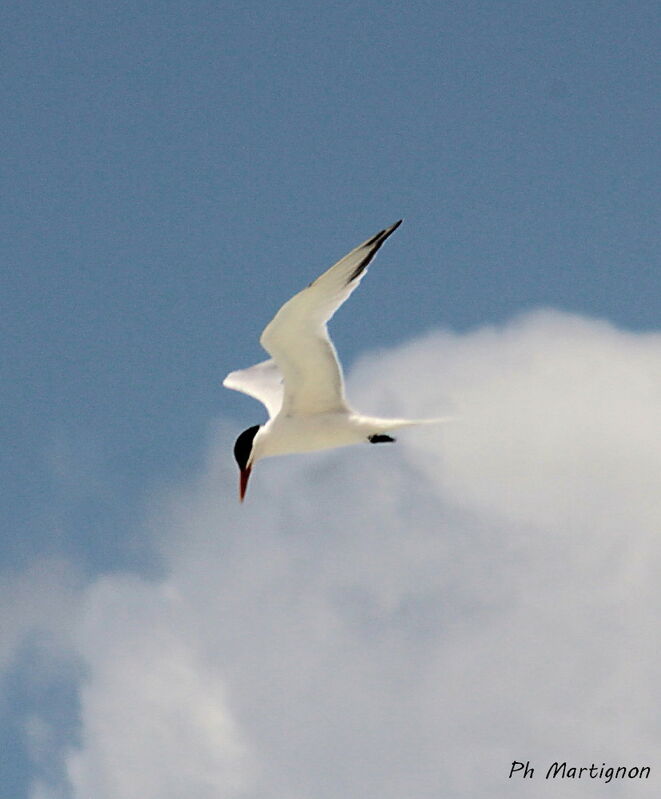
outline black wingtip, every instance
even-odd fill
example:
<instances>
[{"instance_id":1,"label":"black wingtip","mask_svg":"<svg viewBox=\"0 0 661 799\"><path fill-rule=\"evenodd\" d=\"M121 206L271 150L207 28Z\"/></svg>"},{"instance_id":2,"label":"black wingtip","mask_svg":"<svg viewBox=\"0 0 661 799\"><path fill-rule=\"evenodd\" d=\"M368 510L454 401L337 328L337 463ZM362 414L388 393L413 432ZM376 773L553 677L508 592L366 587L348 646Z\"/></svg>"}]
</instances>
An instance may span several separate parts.
<instances>
[{"instance_id":1,"label":"black wingtip","mask_svg":"<svg viewBox=\"0 0 661 799\"><path fill-rule=\"evenodd\" d=\"M384 229L379 235L383 236L383 241L390 236L402 223L404 219L400 219L389 227Z\"/></svg>"},{"instance_id":2,"label":"black wingtip","mask_svg":"<svg viewBox=\"0 0 661 799\"><path fill-rule=\"evenodd\" d=\"M367 254L356 267L350 276L347 281L347 285L357 278L367 267L381 246L386 240L401 224L403 220L401 219L391 226L380 231L362 245L362 247L370 250Z\"/></svg>"},{"instance_id":3,"label":"black wingtip","mask_svg":"<svg viewBox=\"0 0 661 799\"><path fill-rule=\"evenodd\" d=\"M392 225L380 231L364 243L364 247L372 246L378 242L379 247L401 224L403 220L402 218Z\"/></svg>"}]
</instances>

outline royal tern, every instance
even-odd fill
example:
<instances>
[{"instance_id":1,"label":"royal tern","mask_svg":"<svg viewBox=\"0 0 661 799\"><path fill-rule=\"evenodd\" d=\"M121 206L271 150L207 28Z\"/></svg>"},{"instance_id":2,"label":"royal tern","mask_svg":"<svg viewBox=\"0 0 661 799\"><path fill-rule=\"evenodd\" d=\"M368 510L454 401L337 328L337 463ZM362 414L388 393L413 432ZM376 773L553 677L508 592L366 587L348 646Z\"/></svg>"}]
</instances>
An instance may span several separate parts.
<instances>
[{"instance_id":1,"label":"royal tern","mask_svg":"<svg viewBox=\"0 0 661 799\"><path fill-rule=\"evenodd\" d=\"M223 382L224 386L250 395L265 405L270 419L265 424L252 426L239 434L234 447L234 455L240 470L239 497L243 501L252 467L258 460L271 456L334 448L363 442L378 443L395 441L388 433L399 428L443 421L439 419L416 420L365 416L354 411L346 400L341 366L334 346L328 335L327 322L357 287L379 248L401 224L401 220L362 243L283 305L261 335L260 342L271 358L246 369L230 372Z\"/></svg>"}]
</instances>

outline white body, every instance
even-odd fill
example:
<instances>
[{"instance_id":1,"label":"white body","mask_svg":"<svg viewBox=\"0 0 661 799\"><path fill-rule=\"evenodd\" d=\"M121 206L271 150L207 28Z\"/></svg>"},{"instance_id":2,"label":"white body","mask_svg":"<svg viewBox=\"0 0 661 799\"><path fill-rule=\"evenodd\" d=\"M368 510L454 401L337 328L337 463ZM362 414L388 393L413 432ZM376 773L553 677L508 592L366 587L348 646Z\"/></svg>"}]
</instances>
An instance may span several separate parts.
<instances>
[{"instance_id":1,"label":"white body","mask_svg":"<svg viewBox=\"0 0 661 799\"><path fill-rule=\"evenodd\" d=\"M364 416L348 410L318 414L290 415L280 413L257 431L253 444L253 462L266 457L334 448L359 443L366 443L372 435L384 434L403 427L420 424L426 421L418 421L399 419L386 419Z\"/></svg>"},{"instance_id":2,"label":"white body","mask_svg":"<svg viewBox=\"0 0 661 799\"><path fill-rule=\"evenodd\" d=\"M249 457L244 465L240 464L242 471L249 470L256 461L264 457L332 448L368 441L370 436L382 434L406 426L442 421L441 419L426 420L386 419L364 416L354 411L346 401L342 371L335 349L328 335L327 322L358 285L372 259L381 245L399 225L400 221L364 242L282 306L260 336L260 342L272 357L249 368L229 373L223 382L226 387L243 392L265 404L270 418L254 435Z\"/></svg>"}]
</instances>

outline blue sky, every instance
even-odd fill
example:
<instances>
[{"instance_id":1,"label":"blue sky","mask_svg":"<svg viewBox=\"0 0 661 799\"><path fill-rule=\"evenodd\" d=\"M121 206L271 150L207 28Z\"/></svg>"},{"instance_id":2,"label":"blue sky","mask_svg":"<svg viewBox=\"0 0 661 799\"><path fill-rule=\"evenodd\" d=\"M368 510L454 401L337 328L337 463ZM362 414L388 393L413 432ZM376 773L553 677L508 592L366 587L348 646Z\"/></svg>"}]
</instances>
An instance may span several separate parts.
<instances>
[{"instance_id":1,"label":"blue sky","mask_svg":"<svg viewBox=\"0 0 661 799\"><path fill-rule=\"evenodd\" d=\"M2 560L8 580L42 558L64 559L86 581L121 569L145 575L163 564L143 523L155 493L204 469L218 421L236 432L261 420L261 407L219 386L225 373L263 358L257 336L279 305L352 247L402 216L406 221L383 249L360 290L334 320L333 336L347 367L371 350L388 349L441 328L461 336L541 307L602 320L638 336L658 328L661 275L658 259L658 4L650 2L482 2L350 3L287 2L47 3L5 3L2 13L3 271L0 314L3 341ZM20 734L14 743L20 765L12 771L17 796L27 796L31 767ZM18 699L9 715L19 727ZM14 670L8 684L21 683Z\"/></svg>"}]
</instances>

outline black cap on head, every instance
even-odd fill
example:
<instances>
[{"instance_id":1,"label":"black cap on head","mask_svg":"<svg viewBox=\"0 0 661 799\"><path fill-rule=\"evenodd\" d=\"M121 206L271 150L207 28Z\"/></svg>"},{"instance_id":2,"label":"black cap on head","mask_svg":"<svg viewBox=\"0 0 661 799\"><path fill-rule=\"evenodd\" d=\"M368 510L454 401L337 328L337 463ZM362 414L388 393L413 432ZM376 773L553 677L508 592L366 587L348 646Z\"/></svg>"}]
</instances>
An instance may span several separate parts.
<instances>
[{"instance_id":1,"label":"black cap on head","mask_svg":"<svg viewBox=\"0 0 661 799\"><path fill-rule=\"evenodd\" d=\"M257 432L260 428L260 425L255 425L243 431L236 440L234 447L234 455L238 465L241 470L245 470L252 451L253 440Z\"/></svg>"}]
</instances>

